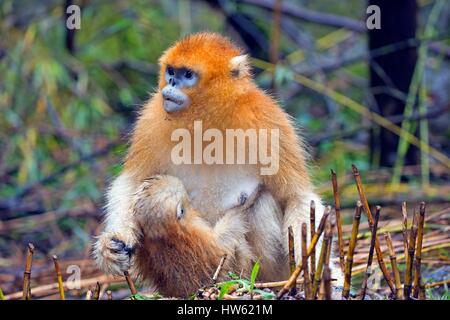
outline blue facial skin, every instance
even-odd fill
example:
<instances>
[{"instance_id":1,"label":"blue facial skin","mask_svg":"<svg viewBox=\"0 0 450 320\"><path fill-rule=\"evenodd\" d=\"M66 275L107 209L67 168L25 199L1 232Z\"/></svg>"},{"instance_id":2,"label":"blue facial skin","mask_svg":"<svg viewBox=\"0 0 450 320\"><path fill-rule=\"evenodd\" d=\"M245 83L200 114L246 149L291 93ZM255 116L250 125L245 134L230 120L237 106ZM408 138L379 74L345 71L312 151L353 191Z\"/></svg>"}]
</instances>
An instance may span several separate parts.
<instances>
[{"instance_id":1,"label":"blue facial skin","mask_svg":"<svg viewBox=\"0 0 450 320\"><path fill-rule=\"evenodd\" d=\"M182 91L183 88L187 88L192 87L197 84L198 80L198 75L193 71L187 68L175 68L171 66L166 66L165 79L167 84L162 90L163 99L164 99L163 105L166 112L171 113L179 111L184 109L188 107L190 103L189 97Z\"/></svg>"}]
</instances>

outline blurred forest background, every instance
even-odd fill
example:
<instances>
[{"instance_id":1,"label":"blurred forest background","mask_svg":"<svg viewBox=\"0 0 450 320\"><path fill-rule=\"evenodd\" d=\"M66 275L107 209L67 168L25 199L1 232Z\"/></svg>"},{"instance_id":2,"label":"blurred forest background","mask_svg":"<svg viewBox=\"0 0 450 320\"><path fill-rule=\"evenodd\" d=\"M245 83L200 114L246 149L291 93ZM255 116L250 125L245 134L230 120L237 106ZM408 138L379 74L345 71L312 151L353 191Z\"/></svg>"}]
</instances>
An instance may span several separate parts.
<instances>
[{"instance_id":1,"label":"blurred forest background","mask_svg":"<svg viewBox=\"0 0 450 320\"><path fill-rule=\"evenodd\" d=\"M319 190L327 203L333 203L329 169L337 171L343 207L351 211L358 197L351 173L351 163L356 164L362 174L370 203L386 207L385 225L393 219L401 219L400 206L405 200L413 210L423 199L432 209L447 212L440 225L448 244L448 211L450 198L450 2L445 0L346 0L340 1L314 0L151 0L43 1L0 0L0 283L6 293L20 287L26 243L33 242L36 248L35 257L44 261L36 270L48 268L51 262L47 257L55 253L62 259L83 265L84 278L98 271L88 262L93 235L99 234L104 191L108 184L120 171L128 136L137 113L157 84L158 58L165 49L183 35L202 30L217 31L230 37L251 54L256 83L276 97L301 128L311 151L313 160L311 170ZM371 3L381 6L381 30L367 30L367 8ZM81 30L66 29L67 8L71 3L81 7ZM442 265L448 265L449 253L444 249L438 253L444 256Z\"/></svg>"}]
</instances>

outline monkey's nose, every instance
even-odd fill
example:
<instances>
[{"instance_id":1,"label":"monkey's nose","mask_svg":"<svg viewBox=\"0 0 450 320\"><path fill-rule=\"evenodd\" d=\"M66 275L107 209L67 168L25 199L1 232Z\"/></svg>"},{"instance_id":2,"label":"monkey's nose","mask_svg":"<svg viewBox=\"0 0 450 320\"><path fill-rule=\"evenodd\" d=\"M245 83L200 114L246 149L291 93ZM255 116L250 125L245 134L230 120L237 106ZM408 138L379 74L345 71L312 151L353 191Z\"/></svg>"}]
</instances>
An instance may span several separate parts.
<instances>
[{"instance_id":1,"label":"monkey's nose","mask_svg":"<svg viewBox=\"0 0 450 320\"><path fill-rule=\"evenodd\" d=\"M169 84L174 87L176 87L178 85L178 81L174 78L173 77L169 79Z\"/></svg>"}]
</instances>

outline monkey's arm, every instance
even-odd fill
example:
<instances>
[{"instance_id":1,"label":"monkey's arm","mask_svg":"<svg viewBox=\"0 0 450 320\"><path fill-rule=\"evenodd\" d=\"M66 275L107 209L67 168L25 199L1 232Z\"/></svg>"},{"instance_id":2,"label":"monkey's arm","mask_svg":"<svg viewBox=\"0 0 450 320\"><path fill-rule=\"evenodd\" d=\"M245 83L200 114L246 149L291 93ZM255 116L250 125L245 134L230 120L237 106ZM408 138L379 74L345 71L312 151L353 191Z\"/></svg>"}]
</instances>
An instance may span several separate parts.
<instances>
[{"instance_id":1,"label":"monkey's arm","mask_svg":"<svg viewBox=\"0 0 450 320\"><path fill-rule=\"evenodd\" d=\"M94 246L94 256L100 269L107 273L118 275L122 274L130 268L131 264L131 255L137 240L137 227L133 218L130 209L132 196L134 192L134 185L125 173L122 173L112 184L107 193L107 202L105 210L105 230L98 238Z\"/></svg>"}]
</instances>

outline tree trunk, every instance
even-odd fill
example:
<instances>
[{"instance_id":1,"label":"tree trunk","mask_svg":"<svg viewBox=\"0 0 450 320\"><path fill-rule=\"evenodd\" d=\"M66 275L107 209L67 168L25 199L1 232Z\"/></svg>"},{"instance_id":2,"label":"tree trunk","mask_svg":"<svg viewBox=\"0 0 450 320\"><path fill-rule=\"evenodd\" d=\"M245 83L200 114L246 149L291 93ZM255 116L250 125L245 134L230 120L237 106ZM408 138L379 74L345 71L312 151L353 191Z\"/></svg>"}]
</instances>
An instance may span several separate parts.
<instances>
[{"instance_id":1,"label":"tree trunk","mask_svg":"<svg viewBox=\"0 0 450 320\"><path fill-rule=\"evenodd\" d=\"M368 30L369 48L371 53L376 49L395 44L399 44L399 50L394 50L387 54L370 57L370 87L375 101L371 106L372 110L386 117L403 114L405 106L405 101L394 96L396 90L407 96L417 60L417 45L406 46L404 41L415 37L417 24L417 5L415 0L369 0L369 5L376 5L380 7L381 15L381 29ZM371 132L371 166L392 167L395 162L399 137L386 129L377 126ZM405 165L418 164L418 151L416 147L410 146L405 161Z\"/></svg>"}]
</instances>

